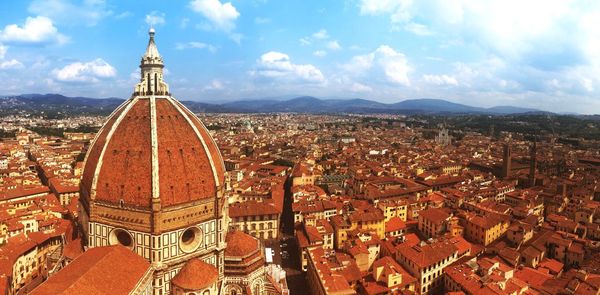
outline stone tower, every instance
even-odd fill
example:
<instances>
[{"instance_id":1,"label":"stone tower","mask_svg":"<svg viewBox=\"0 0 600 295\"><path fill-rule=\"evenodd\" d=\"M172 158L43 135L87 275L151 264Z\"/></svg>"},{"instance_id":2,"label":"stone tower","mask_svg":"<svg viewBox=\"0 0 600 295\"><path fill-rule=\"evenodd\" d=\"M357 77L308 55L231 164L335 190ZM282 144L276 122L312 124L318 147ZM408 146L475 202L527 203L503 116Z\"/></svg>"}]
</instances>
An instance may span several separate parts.
<instances>
[{"instance_id":1,"label":"stone tower","mask_svg":"<svg viewBox=\"0 0 600 295\"><path fill-rule=\"evenodd\" d=\"M512 156L511 147L509 143L505 143L503 147L503 152L502 173L502 177L506 178L511 176L512 164Z\"/></svg>"},{"instance_id":2,"label":"stone tower","mask_svg":"<svg viewBox=\"0 0 600 295\"><path fill-rule=\"evenodd\" d=\"M535 182L536 180L535 176L537 167L537 144L535 140L534 141L530 149L530 161L529 166L528 185L531 187L535 186Z\"/></svg>"}]
</instances>

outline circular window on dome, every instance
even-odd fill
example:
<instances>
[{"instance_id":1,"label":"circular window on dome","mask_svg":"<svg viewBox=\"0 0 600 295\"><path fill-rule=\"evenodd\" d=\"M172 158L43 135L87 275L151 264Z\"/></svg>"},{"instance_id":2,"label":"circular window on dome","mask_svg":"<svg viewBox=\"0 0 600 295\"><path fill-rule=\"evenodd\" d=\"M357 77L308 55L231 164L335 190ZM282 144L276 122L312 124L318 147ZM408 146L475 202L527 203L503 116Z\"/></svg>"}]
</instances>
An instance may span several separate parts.
<instances>
[{"instance_id":1,"label":"circular window on dome","mask_svg":"<svg viewBox=\"0 0 600 295\"><path fill-rule=\"evenodd\" d=\"M180 248L185 252L191 252L197 249L200 244L202 241L202 234L201 230L197 227L190 227L183 232L180 237Z\"/></svg>"},{"instance_id":2,"label":"circular window on dome","mask_svg":"<svg viewBox=\"0 0 600 295\"><path fill-rule=\"evenodd\" d=\"M133 246L133 239L130 233L125 230L121 229L114 229L110 234L109 238L109 242L112 246L113 245L119 244L130 248Z\"/></svg>"}]
</instances>

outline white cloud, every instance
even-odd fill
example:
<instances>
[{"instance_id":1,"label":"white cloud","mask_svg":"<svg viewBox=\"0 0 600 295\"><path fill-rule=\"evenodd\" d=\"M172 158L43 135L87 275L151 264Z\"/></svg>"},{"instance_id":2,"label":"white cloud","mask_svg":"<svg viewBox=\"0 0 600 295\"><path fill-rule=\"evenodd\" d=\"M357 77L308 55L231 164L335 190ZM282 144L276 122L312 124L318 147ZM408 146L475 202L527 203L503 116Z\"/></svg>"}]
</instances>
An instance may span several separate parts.
<instances>
[{"instance_id":1,"label":"white cloud","mask_svg":"<svg viewBox=\"0 0 600 295\"><path fill-rule=\"evenodd\" d=\"M46 44L55 43L62 44L68 41L67 37L59 33L57 28L53 24L51 19L43 16L39 16L35 17L27 17L24 25L20 26L16 24L12 24L5 26L3 30L0 31L0 40L6 43L21 44Z\"/></svg>"},{"instance_id":2,"label":"white cloud","mask_svg":"<svg viewBox=\"0 0 600 295\"><path fill-rule=\"evenodd\" d=\"M588 78L585 78L581 80L581 82L582 86L589 92L590 92L594 91L594 87L593 82L592 80Z\"/></svg>"},{"instance_id":3,"label":"white cloud","mask_svg":"<svg viewBox=\"0 0 600 295\"><path fill-rule=\"evenodd\" d=\"M228 36L231 40L238 44L240 44L242 39L243 39L243 35L239 33L230 33Z\"/></svg>"},{"instance_id":4,"label":"white cloud","mask_svg":"<svg viewBox=\"0 0 600 295\"><path fill-rule=\"evenodd\" d=\"M0 61L0 68L1 70L12 69L20 69L24 67L24 65L20 62L15 59L11 59L11 60L4 61Z\"/></svg>"},{"instance_id":5,"label":"white cloud","mask_svg":"<svg viewBox=\"0 0 600 295\"><path fill-rule=\"evenodd\" d=\"M310 39L311 38L303 37L305 38L300 38L299 40L300 44L304 46L309 45L312 43Z\"/></svg>"},{"instance_id":6,"label":"white cloud","mask_svg":"<svg viewBox=\"0 0 600 295\"><path fill-rule=\"evenodd\" d=\"M505 99L515 98L515 103L526 105L537 104L551 97L555 103L560 96L579 97L580 102L593 100L600 92L600 30L600 1L554 0L487 0L483 1L463 0L450 1L444 0L432 0L414 1L360 0L358 5L362 15L380 15L389 17L391 29L402 29L418 35L435 35L440 49L450 46L465 52L455 57L455 71L444 76L420 75L424 84L454 85L454 77L461 97L481 97L496 96ZM414 86L417 92L420 84Z\"/></svg>"},{"instance_id":7,"label":"white cloud","mask_svg":"<svg viewBox=\"0 0 600 295\"><path fill-rule=\"evenodd\" d=\"M329 37L327 30L323 29L322 29L312 34L312 38L321 40L328 39Z\"/></svg>"},{"instance_id":8,"label":"white cloud","mask_svg":"<svg viewBox=\"0 0 600 295\"><path fill-rule=\"evenodd\" d=\"M74 4L72 0L34 0L29 5L28 10L30 13L48 17L62 24L68 25L83 24L90 26L95 25L104 18L113 14L113 11L107 8L106 1L100 0L86 0L82 1L78 4ZM122 13L116 17L122 17L127 16Z\"/></svg>"},{"instance_id":9,"label":"white cloud","mask_svg":"<svg viewBox=\"0 0 600 295\"><path fill-rule=\"evenodd\" d=\"M315 56L319 57L323 57L327 55L327 52L323 50L316 50L318 51L314 51L313 54Z\"/></svg>"},{"instance_id":10,"label":"white cloud","mask_svg":"<svg viewBox=\"0 0 600 295\"><path fill-rule=\"evenodd\" d=\"M426 26L421 24L410 22L404 26L404 29L416 35L423 36L427 36L435 34Z\"/></svg>"},{"instance_id":11,"label":"white cloud","mask_svg":"<svg viewBox=\"0 0 600 295\"><path fill-rule=\"evenodd\" d=\"M250 72L251 75L255 76L259 76L272 79L276 79L292 81L316 83L322 83L326 81L321 71L313 65L309 64L296 64L292 63L288 55L280 52L271 51L262 55L257 62L258 65L256 70Z\"/></svg>"},{"instance_id":12,"label":"white cloud","mask_svg":"<svg viewBox=\"0 0 600 295\"><path fill-rule=\"evenodd\" d=\"M423 77L424 81L431 84L438 85L450 85L457 86L458 82L456 78L452 76L446 75L436 75L424 74Z\"/></svg>"},{"instance_id":13,"label":"white cloud","mask_svg":"<svg viewBox=\"0 0 600 295\"><path fill-rule=\"evenodd\" d=\"M258 24L264 24L272 22L270 18L260 17L256 17L254 20L255 23Z\"/></svg>"},{"instance_id":14,"label":"white cloud","mask_svg":"<svg viewBox=\"0 0 600 295\"><path fill-rule=\"evenodd\" d=\"M327 43L327 48L329 48L331 50L340 50L342 48L338 41L334 40L335 41L331 41Z\"/></svg>"},{"instance_id":15,"label":"white cloud","mask_svg":"<svg viewBox=\"0 0 600 295\"><path fill-rule=\"evenodd\" d=\"M370 87L361 83L354 82L350 87L350 91L355 92L371 92L373 89Z\"/></svg>"},{"instance_id":16,"label":"white cloud","mask_svg":"<svg viewBox=\"0 0 600 295\"><path fill-rule=\"evenodd\" d=\"M182 20L181 18L180 24L180 28L184 29L187 28L188 25L190 20L188 19L190 18L183 18Z\"/></svg>"},{"instance_id":17,"label":"white cloud","mask_svg":"<svg viewBox=\"0 0 600 295\"><path fill-rule=\"evenodd\" d=\"M129 83L131 84L139 82L139 81L141 77L141 70L139 67L134 70L134 71L130 73L129 78Z\"/></svg>"},{"instance_id":18,"label":"white cloud","mask_svg":"<svg viewBox=\"0 0 600 295\"><path fill-rule=\"evenodd\" d=\"M51 72L56 80L62 82L79 82L94 83L104 79L111 78L116 76L116 72L115 68L102 59L99 58L92 61L83 63L79 62L74 62L59 69L55 69Z\"/></svg>"},{"instance_id":19,"label":"white cloud","mask_svg":"<svg viewBox=\"0 0 600 295\"><path fill-rule=\"evenodd\" d=\"M220 90L224 89L224 86L222 82L216 79L213 79L210 83L203 88L203 90Z\"/></svg>"},{"instance_id":20,"label":"white cloud","mask_svg":"<svg viewBox=\"0 0 600 295\"><path fill-rule=\"evenodd\" d=\"M310 35L299 39L300 44L304 46L321 41L325 41L329 39L330 37L326 29L320 29L320 30ZM337 41L333 41L336 42L337 44Z\"/></svg>"},{"instance_id":21,"label":"white cloud","mask_svg":"<svg viewBox=\"0 0 600 295\"><path fill-rule=\"evenodd\" d=\"M398 85L409 86L410 82L408 75L412 70L404 54L396 51L388 45L381 45L374 51L365 55L354 56L350 62L342 66L349 75L360 76L364 76L370 79L378 80L380 82L384 80Z\"/></svg>"},{"instance_id":22,"label":"white cloud","mask_svg":"<svg viewBox=\"0 0 600 295\"><path fill-rule=\"evenodd\" d=\"M201 42L189 42L185 43L177 43L176 46L177 51L178 50L191 49L206 49L213 53L216 52L217 48L215 46Z\"/></svg>"},{"instance_id":23,"label":"white cloud","mask_svg":"<svg viewBox=\"0 0 600 295\"><path fill-rule=\"evenodd\" d=\"M121 13L114 16L115 19L123 19L131 16L132 14L132 13L128 11L125 11Z\"/></svg>"},{"instance_id":24,"label":"white cloud","mask_svg":"<svg viewBox=\"0 0 600 295\"><path fill-rule=\"evenodd\" d=\"M366 15L375 15L387 13L391 13L391 18L393 22L400 22L405 20L410 19L410 15L406 10L413 4L413 0L361 0L360 5L360 10L361 14Z\"/></svg>"},{"instance_id":25,"label":"white cloud","mask_svg":"<svg viewBox=\"0 0 600 295\"><path fill-rule=\"evenodd\" d=\"M153 27L159 25L164 25L165 23L165 14L157 11L152 11L151 13L146 15L145 17L145 21L149 26Z\"/></svg>"},{"instance_id":26,"label":"white cloud","mask_svg":"<svg viewBox=\"0 0 600 295\"><path fill-rule=\"evenodd\" d=\"M0 59L3 59L8 49L7 46L0 44Z\"/></svg>"},{"instance_id":27,"label":"white cloud","mask_svg":"<svg viewBox=\"0 0 600 295\"><path fill-rule=\"evenodd\" d=\"M584 47L588 40L598 40L598 30L592 29L600 26L600 1L552 0L488 0L484 1L460 0L453 1L441 0L360 0L359 7L362 15L389 15L392 28L402 28L418 35L430 35L436 32L442 32L444 36L459 36L469 43L474 43L484 49L494 50L496 54L516 59L522 58L523 54L554 53ZM592 42L600 45L599 41ZM571 54L578 54L577 50Z\"/></svg>"},{"instance_id":28,"label":"white cloud","mask_svg":"<svg viewBox=\"0 0 600 295\"><path fill-rule=\"evenodd\" d=\"M190 4L191 9L199 13L209 20L214 27L221 30L228 32L232 31L235 27L235 21L240 15L236 8L230 2L222 3L218 0L192 0Z\"/></svg>"}]
</instances>

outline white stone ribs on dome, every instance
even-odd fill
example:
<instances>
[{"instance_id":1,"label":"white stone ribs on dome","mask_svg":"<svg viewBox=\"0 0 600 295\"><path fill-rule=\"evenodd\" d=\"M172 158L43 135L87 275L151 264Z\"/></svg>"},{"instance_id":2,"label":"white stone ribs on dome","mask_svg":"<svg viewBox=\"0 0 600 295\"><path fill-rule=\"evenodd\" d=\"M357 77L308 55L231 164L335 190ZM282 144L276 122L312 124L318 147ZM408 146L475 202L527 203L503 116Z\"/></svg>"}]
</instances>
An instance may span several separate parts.
<instances>
[{"instance_id":1,"label":"white stone ribs on dome","mask_svg":"<svg viewBox=\"0 0 600 295\"><path fill-rule=\"evenodd\" d=\"M177 100L173 98L167 99L178 111L186 120L188 124L192 127L196 135L202 144L203 147L209 160L215 181L216 186L220 188L220 182L219 177L216 170L215 164L213 160L212 155L204 139L200 133L196 126L189 117L182 109L186 107L181 104ZM219 154L220 157L220 153Z\"/></svg>"},{"instance_id":2,"label":"white stone ribs on dome","mask_svg":"<svg viewBox=\"0 0 600 295\"><path fill-rule=\"evenodd\" d=\"M150 104L151 138L151 144L152 174L152 198L155 199L160 198L159 166L158 157L158 137L157 133L156 110L156 96L150 96Z\"/></svg>"},{"instance_id":3,"label":"white stone ribs on dome","mask_svg":"<svg viewBox=\"0 0 600 295\"><path fill-rule=\"evenodd\" d=\"M90 198L91 200L95 199L98 176L100 172L103 162L104 155L112 137L115 131L120 124L123 119L132 107L136 104L139 98L135 97L134 98L124 103L127 105L124 110L120 113L118 118L113 124L109 132L106 137L106 141L103 147L97 164L94 171L93 178L90 191Z\"/></svg>"},{"instance_id":4,"label":"white stone ribs on dome","mask_svg":"<svg viewBox=\"0 0 600 295\"><path fill-rule=\"evenodd\" d=\"M95 146L96 142L106 127L106 123L99 129L99 130L94 137L94 138L90 143L89 147L91 148L91 147ZM113 116L125 107L127 106L127 101L125 101L125 102L118 106L107 118L106 122L110 121ZM85 157L84 158L83 167L86 167L87 161L90 153L86 153ZM92 192L87 192L90 193Z\"/></svg>"}]
</instances>

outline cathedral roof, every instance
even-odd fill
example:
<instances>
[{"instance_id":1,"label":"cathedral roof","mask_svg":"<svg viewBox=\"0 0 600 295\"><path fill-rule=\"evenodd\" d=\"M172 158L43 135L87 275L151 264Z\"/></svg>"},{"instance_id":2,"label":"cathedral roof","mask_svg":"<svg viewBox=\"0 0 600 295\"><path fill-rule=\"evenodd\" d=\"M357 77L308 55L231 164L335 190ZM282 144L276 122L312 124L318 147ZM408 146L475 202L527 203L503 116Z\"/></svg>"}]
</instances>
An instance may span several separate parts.
<instances>
[{"instance_id":1,"label":"cathedral roof","mask_svg":"<svg viewBox=\"0 0 600 295\"><path fill-rule=\"evenodd\" d=\"M147 260L133 252L129 249L119 245L114 246L98 247L92 248L82 254L31 292L31 294L129 294L146 274L151 268L150 264Z\"/></svg>"},{"instance_id":2,"label":"cathedral roof","mask_svg":"<svg viewBox=\"0 0 600 295\"><path fill-rule=\"evenodd\" d=\"M172 284L180 288L187 290L200 290L208 287L218 280L219 273L216 267L197 258L193 258L187 262L171 281Z\"/></svg>"},{"instance_id":3,"label":"cathedral roof","mask_svg":"<svg viewBox=\"0 0 600 295\"><path fill-rule=\"evenodd\" d=\"M187 203L207 198L214 198L224 181L224 165L218 147L202 122L181 103L169 95L154 95L150 92L146 95L134 95L115 110L101 129L92 143L87 154L81 184L81 191L83 199L148 208L154 199L163 207ZM143 67L145 58L160 59L153 38L154 34L151 30L150 40L146 54L141 61Z\"/></svg>"}]
</instances>

